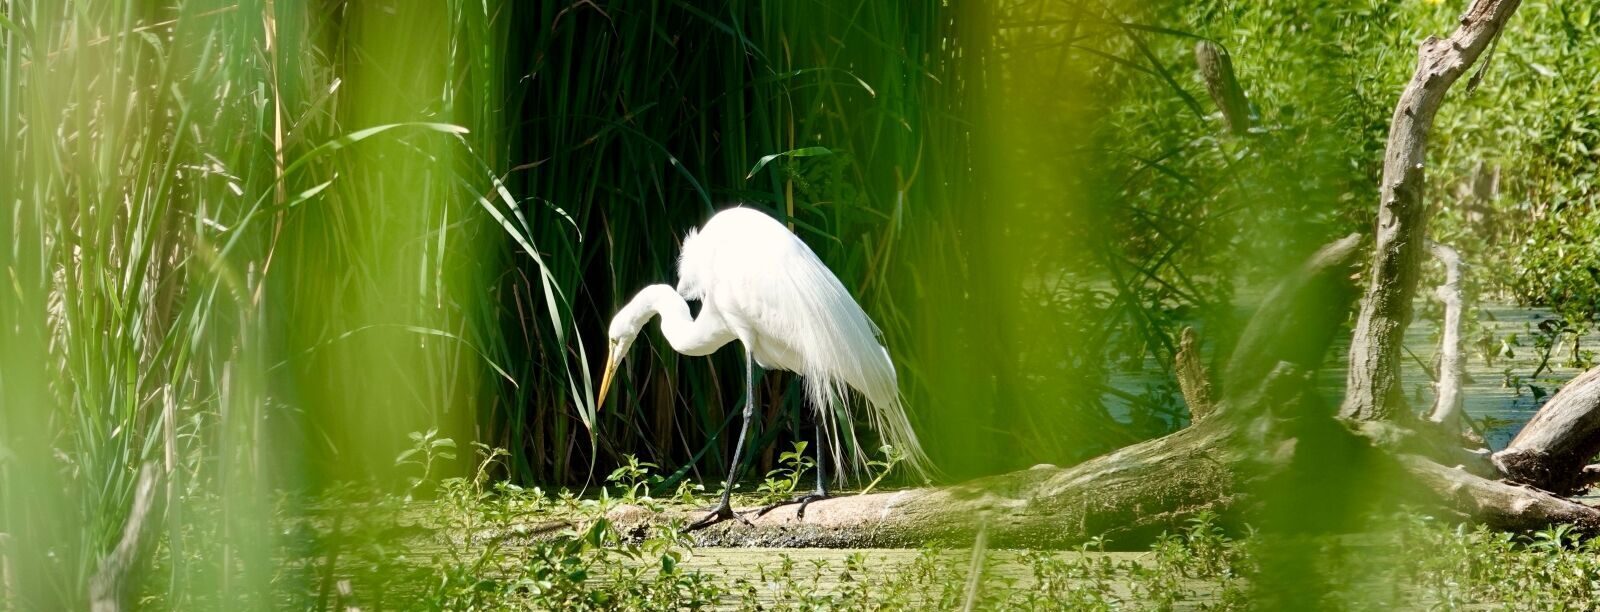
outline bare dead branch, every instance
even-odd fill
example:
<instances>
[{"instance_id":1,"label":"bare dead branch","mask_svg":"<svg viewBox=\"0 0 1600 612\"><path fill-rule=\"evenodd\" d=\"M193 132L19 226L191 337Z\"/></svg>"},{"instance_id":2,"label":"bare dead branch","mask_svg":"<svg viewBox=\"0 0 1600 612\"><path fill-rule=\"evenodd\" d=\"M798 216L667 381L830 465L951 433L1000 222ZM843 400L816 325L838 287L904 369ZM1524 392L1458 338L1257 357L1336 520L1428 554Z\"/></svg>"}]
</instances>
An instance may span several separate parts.
<instances>
[{"instance_id":1,"label":"bare dead branch","mask_svg":"<svg viewBox=\"0 0 1600 612\"><path fill-rule=\"evenodd\" d=\"M1321 364L1334 335L1347 315L1352 294L1350 278L1360 242L1359 234L1351 234L1320 249L1294 274L1274 288L1263 298L1261 306L1242 332L1224 371L1223 394L1228 398L1240 397L1253 393L1263 377L1281 362L1287 362L1305 371L1316 370Z\"/></svg>"},{"instance_id":2,"label":"bare dead branch","mask_svg":"<svg viewBox=\"0 0 1600 612\"><path fill-rule=\"evenodd\" d=\"M1238 135L1247 133L1252 124L1247 101L1242 88L1238 82L1229 55L1225 49L1212 41L1202 40L1196 43L1194 54L1207 91L1220 110L1231 133Z\"/></svg>"},{"instance_id":3,"label":"bare dead branch","mask_svg":"<svg viewBox=\"0 0 1600 612\"><path fill-rule=\"evenodd\" d=\"M1453 248L1440 244L1432 244L1430 250L1445 268L1446 278L1444 284L1436 288L1436 297L1444 304L1444 315L1441 332L1440 363L1435 405L1428 418L1435 423L1462 426L1462 389L1465 372L1465 364L1461 351L1461 335L1463 303L1460 256Z\"/></svg>"},{"instance_id":4,"label":"bare dead branch","mask_svg":"<svg viewBox=\"0 0 1600 612\"><path fill-rule=\"evenodd\" d=\"M1417 287L1426 228L1425 173L1426 148L1433 122L1448 90L1482 54L1518 7L1521 0L1474 0L1455 32L1445 39L1430 37L1421 44L1417 68L1403 92L1392 117L1383 168L1373 256L1366 289L1351 344L1346 396L1340 414L1347 419L1374 420L1390 419L1404 402L1399 384L1400 349Z\"/></svg>"},{"instance_id":5,"label":"bare dead branch","mask_svg":"<svg viewBox=\"0 0 1600 612\"><path fill-rule=\"evenodd\" d=\"M157 516L159 471L154 463L147 462L141 467L132 505L120 539L114 549L100 561L98 569L90 580L90 596L91 610L98 612L114 612L130 608L128 600L134 574L152 537L156 531Z\"/></svg>"},{"instance_id":6,"label":"bare dead branch","mask_svg":"<svg viewBox=\"0 0 1600 612\"><path fill-rule=\"evenodd\" d=\"M1192 422L1199 421L1213 412L1214 408L1209 374L1200 356L1198 342L1192 327L1186 327L1181 331L1179 349L1175 356L1175 373L1183 396L1190 412Z\"/></svg>"}]
</instances>

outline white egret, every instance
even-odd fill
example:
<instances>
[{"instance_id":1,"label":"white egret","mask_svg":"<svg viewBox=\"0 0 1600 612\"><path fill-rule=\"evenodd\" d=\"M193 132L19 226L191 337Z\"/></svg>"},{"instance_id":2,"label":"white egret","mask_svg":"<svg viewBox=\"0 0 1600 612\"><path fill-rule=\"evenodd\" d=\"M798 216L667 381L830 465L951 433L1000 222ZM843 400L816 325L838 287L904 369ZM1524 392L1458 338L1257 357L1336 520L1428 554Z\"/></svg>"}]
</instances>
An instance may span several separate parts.
<instances>
[{"instance_id":1,"label":"white egret","mask_svg":"<svg viewBox=\"0 0 1600 612\"><path fill-rule=\"evenodd\" d=\"M817 490L796 500L801 516L807 503L826 497L824 448L830 450L836 463L842 461L836 415L848 415L845 399L852 388L863 398L868 418L885 442L904 452L906 465L926 476L928 464L908 420L897 388L896 373L886 349L878 341L879 331L838 279L801 239L776 220L754 209L735 207L716 213L699 232L691 231L681 247L677 288L662 283L643 288L610 323L608 357L597 399L602 405L616 370L644 325L659 314L661 331L674 350L689 356L706 356L735 339L744 346L746 373L743 421L726 484L718 506L691 529L734 517L729 498L738 471L740 454L754 414L755 367L794 371L803 377L818 436ZM692 318L686 299L702 302L698 316ZM851 458L861 461L859 448Z\"/></svg>"}]
</instances>

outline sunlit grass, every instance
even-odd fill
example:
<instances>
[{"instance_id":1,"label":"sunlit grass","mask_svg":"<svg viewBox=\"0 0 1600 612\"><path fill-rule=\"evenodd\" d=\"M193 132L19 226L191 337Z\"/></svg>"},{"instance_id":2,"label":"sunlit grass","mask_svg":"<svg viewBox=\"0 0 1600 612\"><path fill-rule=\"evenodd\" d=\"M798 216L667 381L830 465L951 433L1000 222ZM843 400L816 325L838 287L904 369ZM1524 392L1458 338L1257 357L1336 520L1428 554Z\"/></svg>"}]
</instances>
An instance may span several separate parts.
<instances>
[{"instance_id":1,"label":"sunlit grass","mask_svg":"<svg viewBox=\"0 0 1600 612\"><path fill-rule=\"evenodd\" d=\"M219 593L223 599L269 606L277 536L259 528L273 519L275 490L305 488L332 478L386 478L405 433L427 423L468 432L488 369L459 308L442 308L473 277L443 263L449 257L472 261L502 235L496 227L471 222L475 193L491 174L472 147L489 148L463 120L489 120L438 102L452 72L453 25L484 28L489 16L458 10L397 16L377 8L332 6L314 11L282 4L185 2L170 6L116 2L8 4L3 101L6 199L18 204L7 217L5 359L5 527L15 600L25 608L80 607L100 560L122 535L139 465L158 466L167 519L150 526L173 560L162 577L175 604L193 593ZM464 71L473 65L476 47L457 52Z\"/></svg>"}]
</instances>

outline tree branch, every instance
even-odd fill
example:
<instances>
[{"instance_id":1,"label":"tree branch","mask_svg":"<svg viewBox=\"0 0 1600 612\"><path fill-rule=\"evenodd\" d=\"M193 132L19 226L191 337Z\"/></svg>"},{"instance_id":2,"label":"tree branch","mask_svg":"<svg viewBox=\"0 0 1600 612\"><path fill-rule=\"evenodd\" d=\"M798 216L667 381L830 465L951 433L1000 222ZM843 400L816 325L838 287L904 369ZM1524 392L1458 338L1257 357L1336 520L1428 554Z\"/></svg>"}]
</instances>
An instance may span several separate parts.
<instances>
[{"instance_id":1,"label":"tree branch","mask_svg":"<svg viewBox=\"0 0 1600 612\"><path fill-rule=\"evenodd\" d=\"M1186 404L1190 412L1191 423L1206 417L1214 411L1211 385L1208 373L1201 358L1195 333L1192 327L1185 327L1181 332L1179 349L1175 356L1175 373Z\"/></svg>"},{"instance_id":2,"label":"tree branch","mask_svg":"<svg viewBox=\"0 0 1600 612\"><path fill-rule=\"evenodd\" d=\"M1445 283L1436 289L1436 296L1444 305L1444 316L1441 330L1440 363L1435 405L1428 418L1436 424L1452 424L1461 429L1462 391L1465 363L1461 353L1461 338L1463 299L1461 284L1460 257L1453 248L1440 244L1433 244L1430 249L1444 267L1446 275Z\"/></svg>"},{"instance_id":3,"label":"tree branch","mask_svg":"<svg viewBox=\"0 0 1600 612\"><path fill-rule=\"evenodd\" d=\"M1326 356L1326 350L1347 314L1353 294L1350 278L1360 242L1360 234L1351 234L1320 249L1294 274L1271 290L1264 298L1260 308L1243 330L1224 371L1223 394L1229 399L1251 394L1266 375L1281 362L1287 362L1305 371L1317 370Z\"/></svg>"},{"instance_id":4,"label":"tree branch","mask_svg":"<svg viewBox=\"0 0 1600 612\"><path fill-rule=\"evenodd\" d=\"M1425 180L1424 165L1429 134L1447 91L1482 54L1520 4L1520 0L1476 0L1461 19L1458 29L1446 39L1430 37L1421 44L1417 68L1402 94L1393 115L1386 149L1375 235L1374 255L1350 350L1347 393L1340 413L1344 418L1364 420L1391 419L1403 402L1399 381L1400 348L1411 313L1426 231Z\"/></svg>"},{"instance_id":5,"label":"tree branch","mask_svg":"<svg viewBox=\"0 0 1600 612\"><path fill-rule=\"evenodd\" d=\"M1207 39L1196 42L1194 54L1207 91L1220 110L1231 133L1237 135L1246 134L1251 126L1251 118L1247 101L1242 88L1238 82L1228 53L1219 45Z\"/></svg>"}]
</instances>

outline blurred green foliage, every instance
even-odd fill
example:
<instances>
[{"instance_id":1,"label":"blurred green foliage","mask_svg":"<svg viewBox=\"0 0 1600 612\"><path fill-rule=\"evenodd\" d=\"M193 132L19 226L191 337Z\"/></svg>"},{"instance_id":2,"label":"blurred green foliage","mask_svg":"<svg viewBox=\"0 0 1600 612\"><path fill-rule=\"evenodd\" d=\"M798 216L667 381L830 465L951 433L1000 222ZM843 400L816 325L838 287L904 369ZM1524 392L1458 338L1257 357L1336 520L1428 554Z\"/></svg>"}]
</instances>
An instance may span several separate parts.
<instances>
[{"instance_id":1,"label":"blurred green foliage","mask_svg":"<svg viewBox=\"0 0 1600 612\"><path fill-rule=\"evenodd\" d=\"M404 2L159 0L11 1L0 8L0 360L0 530L24 607L79 607L99 559L120 538L141 464L157 464L168 499L161 576L176 597L203 592L267 607L275 552L296 538L259 530L274 510L293 514L310 501L278 491L319 492L352 479L403 491L409 475L393 464L415 430L509 450L506 461L483 464L510 483L583 484L624 465L665 465L668 485L726 465L739 368L733 357L681 358L653 333L622 374L615 408L596 414L590 365L609 315L640 286L673 279L679 240L718 208L742 202L790 222L880 323L929 454L953 478L1083 459L1181 425L1186 417L1167 376L1179 328L1195 324L1214 356L1224 356L1258 290L1331 237L1370 225L1388 115L1423 35L1447 31L1462 7L1428 0L922 3L803 1ZM1582 326L1600 309L1600 215L1593 186L1600 108L1596 7L1526 0L1475 92L1460 87L1438 122L1431 161L1434 238L1463 248L1478 292L1549 305ZM1193 46L1202 38L1226 46L1257 118L1250 134L1228 136L1194 69ZM797 437L802 395L792 374L765 378L756 474L770 472ZM469 467L440 453L428 470L455 474Z\"/></svg>"}]
</instances>

